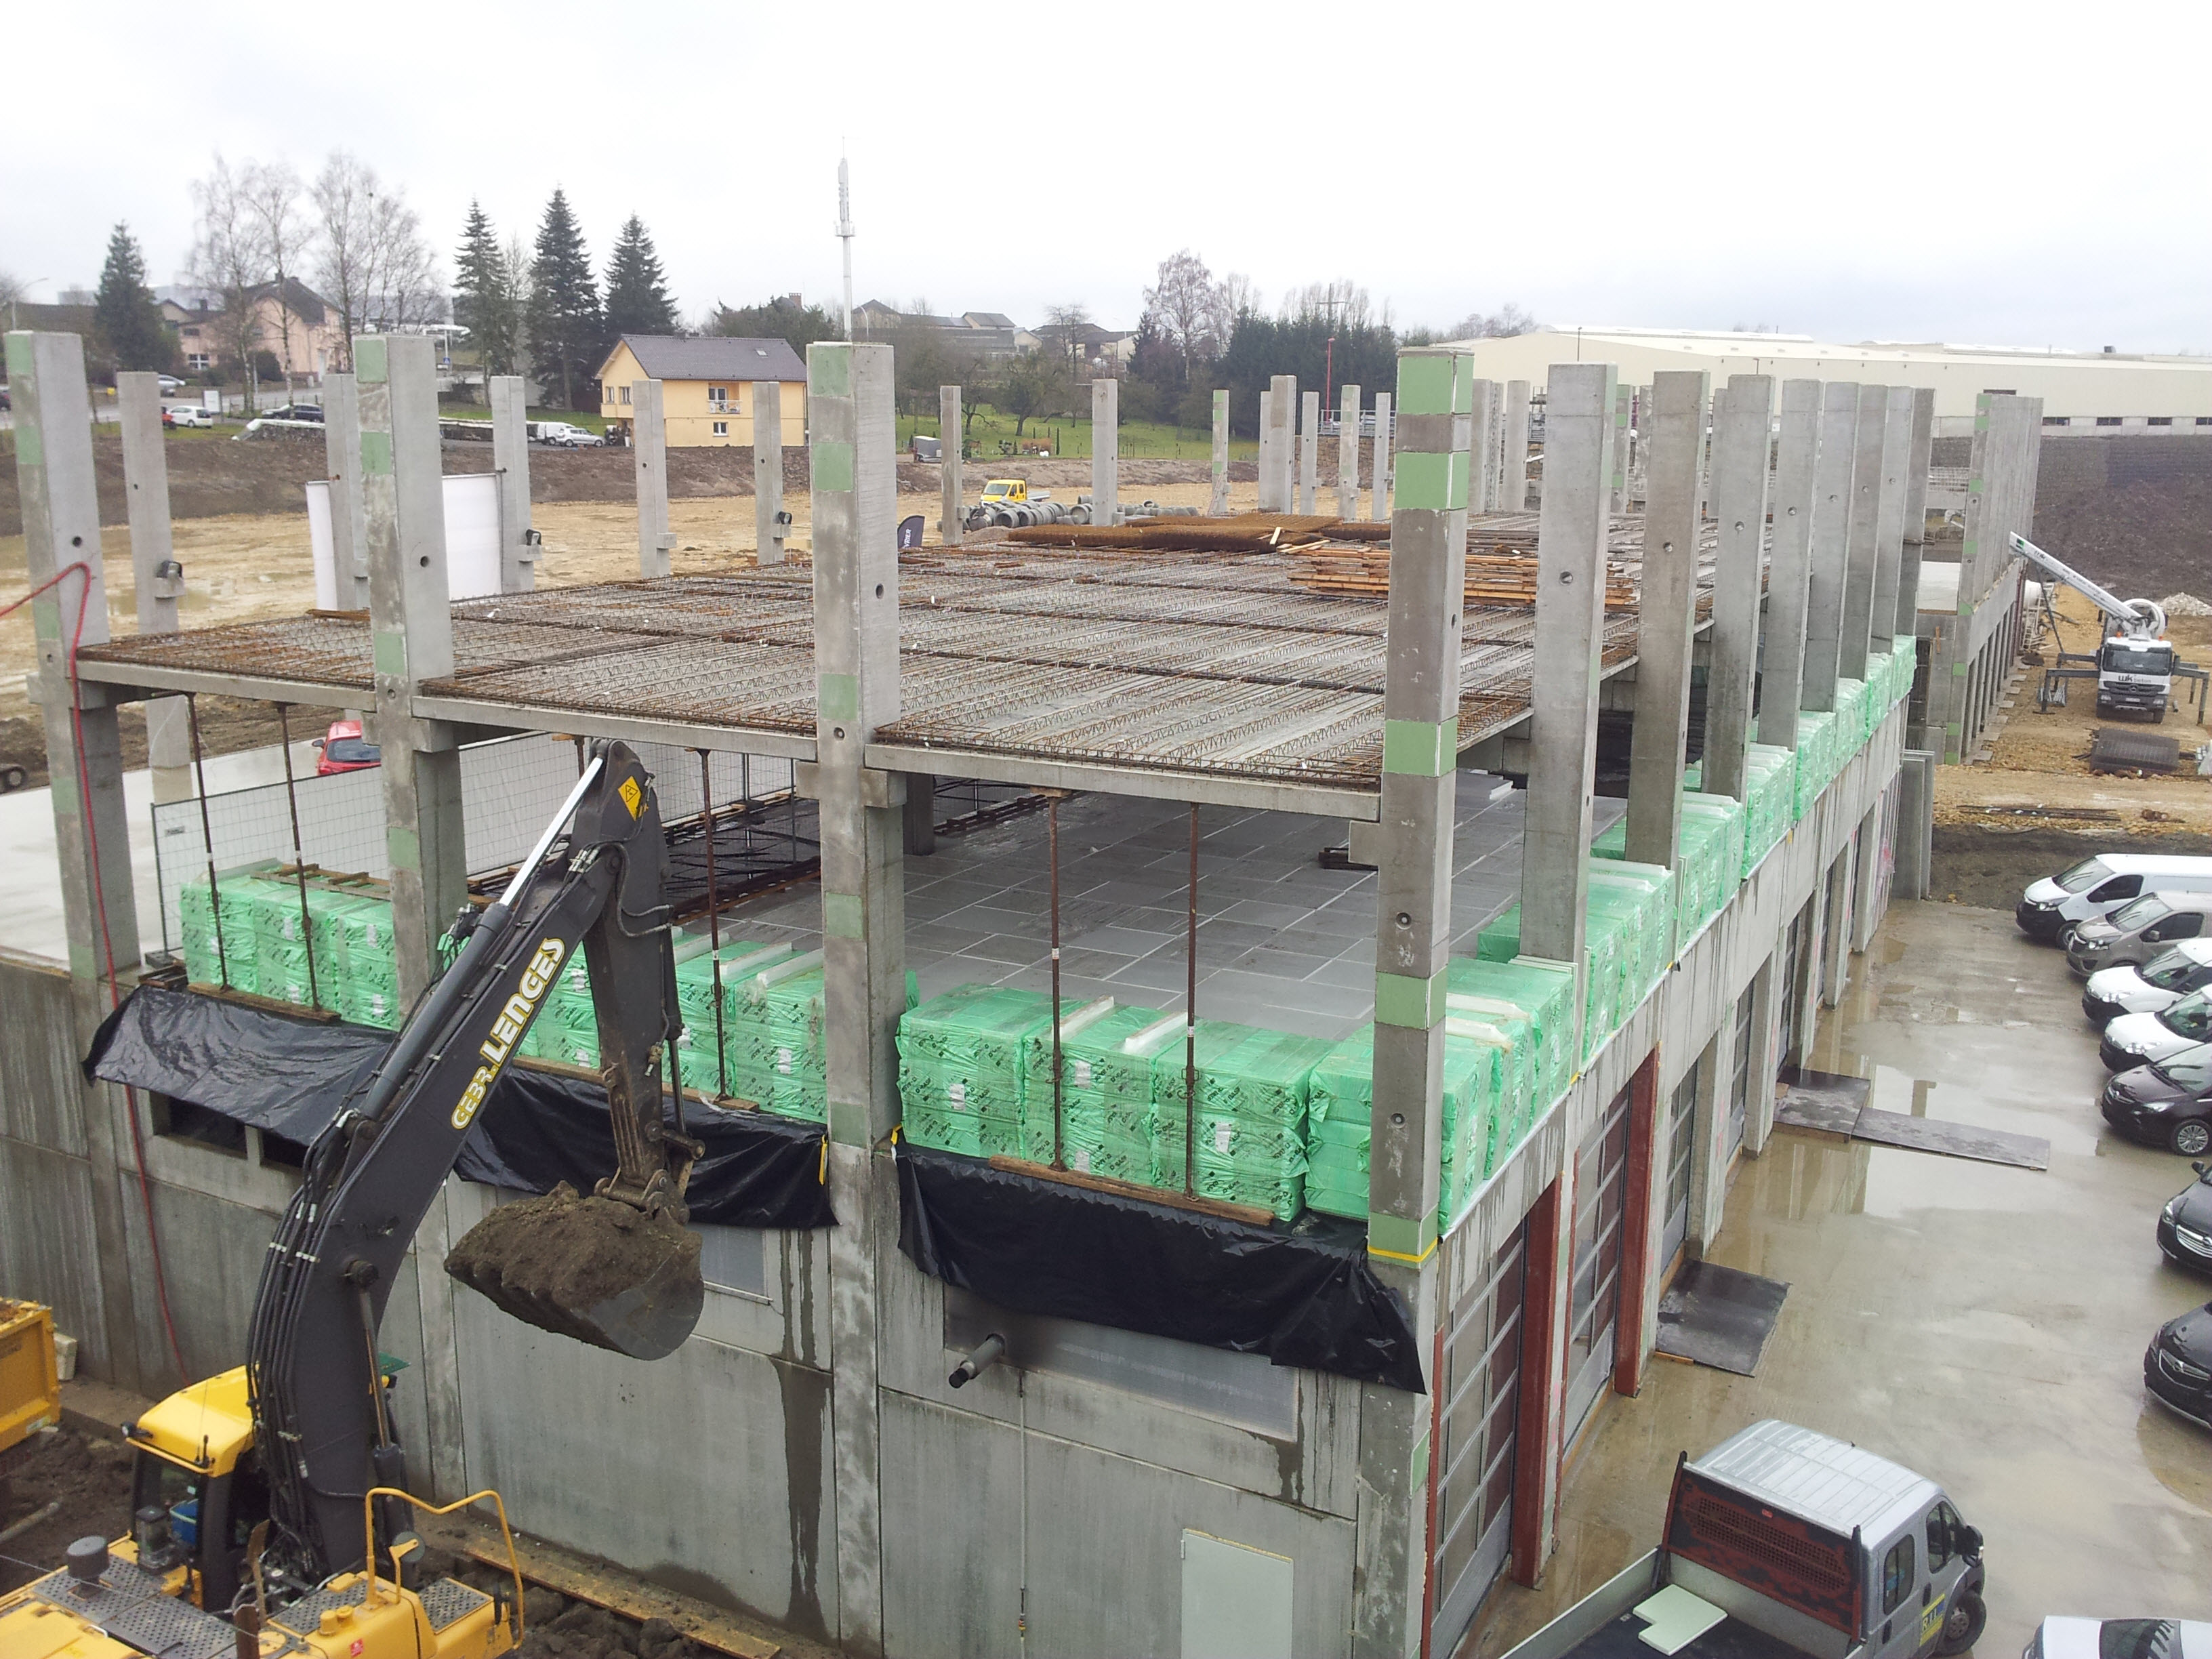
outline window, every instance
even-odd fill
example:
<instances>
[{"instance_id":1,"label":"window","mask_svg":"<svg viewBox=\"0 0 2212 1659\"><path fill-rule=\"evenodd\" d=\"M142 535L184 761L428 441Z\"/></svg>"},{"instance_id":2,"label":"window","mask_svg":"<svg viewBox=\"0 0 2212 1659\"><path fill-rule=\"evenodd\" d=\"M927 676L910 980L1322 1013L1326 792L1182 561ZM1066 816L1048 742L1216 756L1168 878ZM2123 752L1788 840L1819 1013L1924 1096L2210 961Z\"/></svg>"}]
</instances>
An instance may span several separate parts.
<instances>
[{"instance_id":1,"label":"window","mask_svg":"<svg viewBox=\"0 0 2212 1659\"><path fill-rule=\"evenodd\" d=\"M2200 416L2194 418L2195 424L2200 427L2212 426L2212 416Z\"/></svg>"},{"instance_id":2,"label":"window","mask_svg":"<svg viewBox=\"0 0 2212 1659\"><path fill-rule=\"evenodd\" d=\"M2110 918L2112 926L2120 933L2134 932L2163 919L2171 913L2171 908L2160 896L2154 893L2135 900L2115 911Z\"/></svg>"},{"instance_id":3,"label":"window","mask_svg":"<svg viewBox=\"0 0 2212 1659\"><path fill-rule=\"evenodd\" d=\"M1915 1571L1915 1546L1913 1537L1909 1534L1897 1540L1885 1555L1881 1571L1882 1612L1886 1615L1893 1612L1905 1600L1917 1581Z\"/></svg>"},{"instance_id":4,"label":"window","mask_svg":"<svg viewBox=\"0 0 2212 1659\"><path fill-rule=\"evenodd\" d=\"M2112 416L2100 416L2095 418L2095 425L2100 428L2122 426L2122 417Z\"/></svg>"},{"instance_id":5,"label":"window","mask_svg":"<svg viewBox=\"0 0 2212 1659\"><path fill-rule=\"evenodd\" d=\"M2145 932L2144 938L2148 942L2160 942L2199 937L2203 918L2200 913L2186 912L2175 915Z\"/></svg>"},{"instance_id":6,"label":"window","mask_svg":"<svg viewBox=\"0 0 2212 1659\"><path fill-rule=\"evenodd\" d=\"M712 435L718 437L726 437L728 434L728 422L724 420L717 420L712 422Z\"/></svg>"},{"instance_id":7,"label":"window","mask_svg":"<svg viewBox=\"0 0 2212 1659\"><path fill-rule=\"evenodd\" d=\"M1946 1500L1939 1503L1929 1511L1926 1525L1927 1559L1930 1575L1944 1567L1957 1552L1960 1542L1960 1522L1956 1511Z\"/></svg>"},{"instance_id":8,"label":"window","mask_svg":"<svg viewBox=\"0 0 2212 1659\"><path fill-rule=\"evenodd\" d=\"M2174 423L2172 416L2152 416L2148 419L2148 425L2154 427L2170 427Z\"/></svg>"},{"instance_id":9,"label":"window","mask_svg":"<svg viewBox=\"0 0 2212 1659\"><path fill-rule=\"evenodd\" d=\"M723 409L727 402L727 387L718 386L708 386L708 397L710 405L716 410Z\"/></svg>"},{"instance_id":10,"label":"window","mask_svg":"<svg viewBox=\"0 0 2212 1659\"><path fill-rule=\"evenodd\" d=\"M2142 878L2139 873L2116 877L2099 887L2090 896L2093 902L2110 902L2136 896L2140 893Z\"/></svg>"},{"instance_id":11,"label":"window","mask_svg":"<svg viewBox=\"0 0 2212 1659\"><path fill-rule=\"evenodd\" d=\"M2067 427L2069 423L2069 417L2059 416L2045 416L2042 423L2047 427Z\"/></svg>"},{"instance_id":12,"label":"window","mask_svg":"<svg viewBox=\"0 0 2212 1659\"><path fill-rule=\"evenodd\" d=\"M618 399L619 403L626 405L630 404L632 400L630 386L625 386L619 388Z\"/></svg>"},{"instance_id":13,"label":"window","mask_svg":"<svg viewBox=\"0 0 2212 1659\"><path fill-rule=\"evenodd\" d=\"M203 352L186 355L185 362L189 371L195 373L204 373L209 368L210 362L210 356Z\"/></svg>"},{"instance_id":14,"label":"window","mask_svg":"<svg viewBox=\"0 0 2212 1659\"><path fill-rule=\"evenodd\" d=\"M2098 1659L2175 1659L2185 1650L2179 1626L2174 1621L2158 1620L2111 1620L2101 1622L2098 1640Z\"/></svg>"},{"instance_id":15,"label":"window","mask_svg":"<svg viewBox=\"0 0 2212 1659\"><path fill-rule=\"evenodd\" d=\"M2093 858L2072 867L2054 878L2060 888L2068 894L2077 894L2086 890L2111 874L2110 868L2099 859Z\"/></svg>"}]
</instances>

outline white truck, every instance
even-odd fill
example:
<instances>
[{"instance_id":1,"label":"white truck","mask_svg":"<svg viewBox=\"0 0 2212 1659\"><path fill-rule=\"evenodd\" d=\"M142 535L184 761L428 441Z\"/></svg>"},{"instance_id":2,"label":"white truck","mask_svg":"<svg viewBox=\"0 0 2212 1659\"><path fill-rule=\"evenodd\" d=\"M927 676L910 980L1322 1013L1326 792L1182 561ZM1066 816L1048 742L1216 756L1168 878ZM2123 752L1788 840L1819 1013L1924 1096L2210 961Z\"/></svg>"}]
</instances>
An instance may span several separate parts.
<instances>
[{"instance_id":1,"label":"white truck","mask_svg":"<svg viewBox=\"0 0 2212 1659\"><path fill-rule=\"evenodd\" d=\"M2120 599L2021 535L2014 532L2008 539L2012 550L2090 599L2111 621L2112 626L2095 655L2098 712L2148 714L2154 721L2162 721L2170 706L2177 658L2173 646L2165 636L2168 621L2162 607L2148 599Z\"/></svg>"},{"instance_id":2,"label":"white truck","mask_svg":"<svg viewBox=\"0 0 2212 1659\"><path fill-rule=\"evenodd\" d=\"M1910 1659L1965 1654L1984 1627L1983 1539L1934 1482L1847 1442L1771 1419L1744 1429L1702 1457L1679 1462L1661 1545L1512 1650L1505 1659L1651 1659L1652 1653L1698 1659Z\"/></svg>"}]
</instances>

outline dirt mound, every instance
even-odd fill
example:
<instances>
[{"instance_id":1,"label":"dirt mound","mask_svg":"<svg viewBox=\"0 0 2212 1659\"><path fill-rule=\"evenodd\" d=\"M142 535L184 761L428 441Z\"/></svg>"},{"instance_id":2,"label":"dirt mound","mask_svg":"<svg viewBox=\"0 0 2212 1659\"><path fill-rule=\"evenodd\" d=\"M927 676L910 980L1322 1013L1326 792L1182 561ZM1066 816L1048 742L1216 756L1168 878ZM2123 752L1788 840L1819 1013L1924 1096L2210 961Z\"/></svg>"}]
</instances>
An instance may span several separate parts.
<instances>
[{"instance_id":1,"label":"dirt mound","mask_svg":"<svg viewBox=\"0 0 2212 1659\"><path fill-rule=\"evenodd\" d=\"M9 1540L0 1556L0 1592L5 1594L61 1564L68 1543L91 1534L112 1540L130 1533L131 1451L122 1443L63 1426L51 1433L37 1434L0 1456L0 1531L59 1502L59 1510Z\"/></svg>"},{"instance_id":2,"label":"dirt mound","mask_svg":"<svg viewBox=\"0 0 2212 1659\"><path fill-rule=\"evenodd\" d=\"M2204 571L2212 566L2212 440L2187 436L2045 437L2041 448L2033 536L2039 544L2125 598L2203 586Z\"/></svg>"},{"instance_id":3,"label":"dirt mound","mask_svg":"<svg viewBox=\"0 0 2212 1659\"><path fill-rule=\"evenodd\" d=\"M649 1217L629 1205L602 1197L582 1197L563 1182L544 1196L501 1206L465 1235L447 1255L445 1270L520 1320L585 1342L647 1358L672 1351L688 1334L703 1304L700 1237L665 1216Z\"/></svg>"},{"instance_id":4,"label":"dirt mound","mask_svg":"<svg viewBox=\"0 0 2212 1659\"><path fill-rule=\"evenodd\" d=\"M2190 833L2139 835L2107 826L2077 832L2048 828L2014 830L1940 822L1934 828L1930 896L1939 901L2008 912L2015 908L2026 886L2082 860L2117 848L2131 853L2212 855L2212 836Z\"/></svg>"}]
</instances>

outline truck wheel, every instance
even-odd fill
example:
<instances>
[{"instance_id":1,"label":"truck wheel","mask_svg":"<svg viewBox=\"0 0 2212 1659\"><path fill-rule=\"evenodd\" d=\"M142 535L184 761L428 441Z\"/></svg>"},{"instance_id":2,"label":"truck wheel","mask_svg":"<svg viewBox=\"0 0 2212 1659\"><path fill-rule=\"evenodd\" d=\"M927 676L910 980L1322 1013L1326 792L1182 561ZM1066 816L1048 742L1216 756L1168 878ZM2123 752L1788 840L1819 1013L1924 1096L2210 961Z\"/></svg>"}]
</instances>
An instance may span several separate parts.
<instances>
[{"instance_id":1,"label":"truck wheel","mask_svg":"<svg viewBox=\"0 0 2212 1659\"><path fill-rule=\"evenodd\" d=\"M2176 1123L2170 1133L2169 1144L2172 1151L2184 1156L2199 1157L2212 1145L2212 1125L2202 1119L2187 1119Z\"/></svg>"},{"instance_id":2,"label":"truck wheel","mask_svg":"<svg viewBox=\"0 0 2212 1659\"><path fill-rule=\"evenodd\" d=\"M1942 1632L1935 1650L1937 1654L1948 1656L1964 1654L1972 1649L1982 1633L1986 1621L1986 1607L1980 1595L1973 1591L1962 1591L1954 1599L1946 1613Z\"/></svg>"}]
</instances>

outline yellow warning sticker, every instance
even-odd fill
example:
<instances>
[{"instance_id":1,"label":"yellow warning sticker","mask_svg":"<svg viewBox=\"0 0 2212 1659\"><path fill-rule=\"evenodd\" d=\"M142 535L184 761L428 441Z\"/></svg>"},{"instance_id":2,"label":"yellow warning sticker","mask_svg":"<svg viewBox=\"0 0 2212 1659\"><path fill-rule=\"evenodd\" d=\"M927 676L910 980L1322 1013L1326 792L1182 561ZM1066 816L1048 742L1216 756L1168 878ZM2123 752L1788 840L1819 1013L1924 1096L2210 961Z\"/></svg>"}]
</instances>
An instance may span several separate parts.
<instances>
[{"instance_id":1,"label":"yellow warning sticker","mask_svg":"<svg viewBox=\"0 0 2212 1659\"><path fill-rule=\"evenodd\" d=\"M643 799L641 787L635 778L626 778L619 787L618 793L635 819L641 815Z\"/></svg>"}]
</instances>

